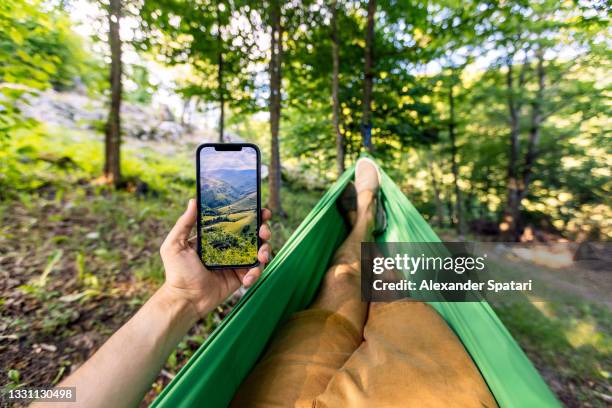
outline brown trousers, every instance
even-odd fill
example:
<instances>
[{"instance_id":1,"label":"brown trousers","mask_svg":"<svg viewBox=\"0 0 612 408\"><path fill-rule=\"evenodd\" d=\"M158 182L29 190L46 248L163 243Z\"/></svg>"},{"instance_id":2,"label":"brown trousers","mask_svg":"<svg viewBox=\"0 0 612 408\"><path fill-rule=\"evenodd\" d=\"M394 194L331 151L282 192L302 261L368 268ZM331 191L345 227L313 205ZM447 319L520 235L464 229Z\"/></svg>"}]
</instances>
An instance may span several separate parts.
<instances>
[{"instance_id":1,"label":"brown trousers","mask_svg":"<svg viewBox=\"0 0 612 408\"><path fill-rule=\"evenodd\" d=\"M232 403L236 407L495 407L496 403L481 375L459 340L433 308L421 302L405 301L367 304L360 301L359 260L359 240L350 236L337 253L334 264L327 272L319 294L309 309L295 314L279 329L264 355L237 392Z\"/></svg>"}]
</instances>

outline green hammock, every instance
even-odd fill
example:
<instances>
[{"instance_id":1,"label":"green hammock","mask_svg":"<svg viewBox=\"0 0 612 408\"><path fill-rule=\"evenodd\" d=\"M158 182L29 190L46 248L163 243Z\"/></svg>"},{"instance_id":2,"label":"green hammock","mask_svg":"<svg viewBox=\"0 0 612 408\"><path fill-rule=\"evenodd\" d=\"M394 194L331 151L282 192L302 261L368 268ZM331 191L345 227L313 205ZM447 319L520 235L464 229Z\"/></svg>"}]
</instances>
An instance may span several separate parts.
<instances>
[{"instance_id":1,"label":"green hammock","mask_svg":"<svg viewBox=\"0 0 612 408\"><path fill-rule=\"evenodd\" d=\"M279 324L295 312L307 308L316 293L331 257L348 232L335 204L336 199L354 173L354 167L347 170L321 199L268 266L259 281L245 295L153 403L152 407L224 407L228 405L237 389L256 363ZM488 304L484 302L431 302L433 306L455 332L476 364L500 407L560 407L559 403L526 356ZM383 198L388 217L388 228L378 240L389 242L439 242L439 239L415 208L387 175L383 174L382 186Z\"/></svg>"}]
</instances>

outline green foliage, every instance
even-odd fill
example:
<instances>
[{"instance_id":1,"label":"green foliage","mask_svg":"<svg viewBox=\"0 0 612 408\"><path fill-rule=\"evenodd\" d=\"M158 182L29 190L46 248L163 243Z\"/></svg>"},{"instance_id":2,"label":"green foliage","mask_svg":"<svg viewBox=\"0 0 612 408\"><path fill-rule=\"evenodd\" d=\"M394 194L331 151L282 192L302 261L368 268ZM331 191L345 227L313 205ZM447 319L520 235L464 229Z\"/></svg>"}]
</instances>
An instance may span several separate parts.
<instances>
[{"instance_id":1,"label":"green foliage","mask_svg":"<svg viewBox=\"0 0 612 408\"><path fill-rule=\"evenodd\" d=\"M407 34L397 30L400 25L410 24L413 32L422 32L426 21L424 12L412 8L406 13L391 11L405 6L382 4L379 10L380 16L375 32L374 90L372 109L374 156L392 165L396 165L402 149L436 141L437 132L432 123L436 115L426 97L432 92L427 83L420 80L413 71L419 60L416 56L427 48L427 44L412 46L404 42ZM282 146L288 156L311 162L320 172L325 173L335 167L335 137L331 122L331 95L332 57L329 21L329 9L312 6L290 15L298 20L292 23L296 26L287 44L287 88L289 109ZM362 147L361 126L363 87L363 59L365 44L363 29L365 25L365 17L357 5L341 3L338 18L340 73L340 127L343 134L349 159L355 160ZM312 21L318 23L306 29L299 22Z\"/></svg>"},{"instance_id":2,"label":"green foliage","mask_svg":"<svg viewBox=\"0 0 612 408\"><path fill-rule=\"evenodd\" d=\"M419 78L420 83L429 80L434 112L432 127L438 130L438 143L414 151L422 160L409 160L410 165L392 164L392 169L403 169L407 192L426 216L432 218L436 213L434 193L428 164L433 167L438 186L438 195L445 205L444 212L454 223L454 200L450 160L449 121L450 116L448 99L450 83L454 83L455 105L454 119L459 161L459 184L462 191L464 215L470 220L499 221L506 205L510 143L508 101L511 96L519 108L519 149L518 174L523 174L528 167L524 159L527 153L529 134L533 125L534 104L538 104L543 119L536 148L537 158L531 169L530 186L522 203L525 224L572 238L610 239L612 231L604 220L612 211L603 198L609 191L609 144L605 139L606 130L602 126L610 115L609 107L602 105L609 92L609 83L599 81L611 60L602 56L597 37L603 35L602 24L608 17L597 7L576 8L575 4L543 1L535 3L508 2L504 3L463 2L459 9L446 2L430 6L432 11L446 13L453 29L447 26L431 45L443 52L433 59L442 67L439 73ZM544 53L544 92L539 96L536 70L538 49ZM507 85L508 64L514 70L514 89L510 91ZM592 222L588 219L599 211L603 218ZM524 72L524 83L520 85L520 72ZM473 62L480 57L479 67Z\"/></svg>"},{"instance_id":3,"label":"green foliage","mask_svg":"<svg viewBox=\"0 0 612 408\"><path fill-rule=\"evenodd\" d=\"M9 369L6 375L9 381L9 382L6 387L8 389L14 389L23 386L23 384L21 381L21 373L16 369Z\"/></svg>"},{"instance_id":4,"label":"green foliage","mask_svg":"<svg viewBox=\"0 0 612 408\"><path fill-rule=\"evenodd\" d=\"M202 258L207 265L249 265L256 262L257 244L250 236L243 234L230 233L222 229L212 228L207 230L202 239ZM255 236L252 230L249 235Z\"/></svg>"},{"instance_id":5,"label":"green foliage","mask_svg":"<svg viewBox=\"0 0 612 408\"><path fill-rule=\"evenodd\" d=\"M30 125L31 123L21 118L20 111L16 103L23 95L48 87L51 76L56 73L59 60L56 56L50 54L49 49L41 50L37 45L41 38L49 37L53 32L48 28L51 22L48 16L38 11L37 4L21 1L0 3L0 134L0 140L7 137L8 133L13 129Z\"/></svg>"},{"instance_id":6,"label":"green foliage","mask_svg":"<svg viewBox=\"0 0 612 408\"><path fill-rule=\"evenodd\" d=\"M91 138L89 131L71 130L59 127L38 125L30 130L23 129L15 132L13 138L4 142L4 147L0 152L0 197L10 196L20 192L31 192L44 191L46 187L52 185L62 191L69 191L76 184L95 179L101 172L103 164L103 144L101 140ZM191 187L194 179L190 162L186 160L169 161L164 159L151 147L135 148L125 147L122 157L122 166L127 182L134 184L145 182L151 192L169 194L178 190L184 191L187 186ZM57 196L60 201L62 196Z\"/></svg>"},{"instance_id":7,"label":"green foliage","mask_svg":"<svg viewBox=\"0 0 612 408\"><path fill-rule=\"evenodd\" d=\"M79 78L86 84L91 84L99 78L96 64L85 49L83 40L72 31L70 19L63 12L47 7L42 0L15 0L0 3L0 141L19 128L31 128L35 123L22 117L18 102L27 103L24 97L53 86L58 89L65 89L73 85L75 79Z\"/></svg>"},{"instance_id":8,"label":"green foliage","mask_svg":"<svg viewBox=\"0 0 612 408\"><path fill-rule=\"evenodd\" d=\"M126 92L125 100L145 105L149 105L151 103L153 95L158 87L151 83L149 76L149 72L145 66L139 65L130 65L131 74L129 77L135 85L135 89Z\"/></svg>"},{"instance_id":9,"label":"green foliage","mask_svg":"<svg viewBox=\"0 0 612 408\"><path fill-rule=\"evenodd\" d=\"M247 211L235 212L230 204L224 212L223 208L217 209L219 216L212 216L202 215L202 224L205 230L201 240L202 252L202 258L207 265L246 265L253 264L257 257L257 219L252 208Z\"/></svg>"},{"instance_id":10,"label":"green foliage","mask_svg":"<svg viewBox=\"0 0 612 408\"><path fill-rule=\"evenodd\" d=\"M273 253L277 252L288 239L295 229L301 224L305 217L316 204L323 194L323 191L311 190L301 187L297 187L290 183L284 183L281 190L284 200L283 204L287 217L283 219L273 214L273 218L269 223L273 234L270 242ZM262 184L262 202L265 203L268 197L268 183Z\"/></svg>"},{"instance_id":11,"label":"green foliage","mask_svg":"<svg viewBox=\"0 0 612 408\"><path fill-rule=\"evenodd\" d=\"M251 20L236 22L234 14L252 16L255 12L246 1L202 1L201 2L145 0L139 11L143 30L148 35L137 45L143 50L154 52L169 65L186 65L188 74L177 79L178 90L186 99L195 98L207 101L223 101L230 107L237 111L249 111L254 109L254 75L249 69L249 62L254 60L252 53L258 51Z\"/></svg>"}]
</instances>

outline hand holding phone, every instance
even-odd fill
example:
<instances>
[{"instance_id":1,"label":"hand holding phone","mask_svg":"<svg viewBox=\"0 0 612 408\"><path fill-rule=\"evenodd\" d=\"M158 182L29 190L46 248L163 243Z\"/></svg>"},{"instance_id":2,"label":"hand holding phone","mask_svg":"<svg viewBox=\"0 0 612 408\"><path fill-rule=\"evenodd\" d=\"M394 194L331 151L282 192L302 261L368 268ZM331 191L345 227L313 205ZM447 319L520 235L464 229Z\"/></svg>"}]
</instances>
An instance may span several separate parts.
<instances>
[{"instance_id":1,"label":"hand holding phone","mask_svg":"<svg viewBox=\"0 0 612 408\"><path fill-rule=\"evenodd\" d=\"M259 234L262 244L258 254L259 265L251 268L230 268L212 271L204 266L195 248L195 241L189 239L197 220L197 207L196 200L191 199L185 211L179 218L161 246L160 251L165 271L165 281L163 285L163 290L171 294L171 297L188 301L192 306L197 318L203 317L222 302L242 285L248 287L255 283L261 274L264 264L269 261L270 248L266 241L271 237L271 233L265 222L271 218L271 212L264 208L261 213L262 225Z\"/></svg>"}]
</instances>

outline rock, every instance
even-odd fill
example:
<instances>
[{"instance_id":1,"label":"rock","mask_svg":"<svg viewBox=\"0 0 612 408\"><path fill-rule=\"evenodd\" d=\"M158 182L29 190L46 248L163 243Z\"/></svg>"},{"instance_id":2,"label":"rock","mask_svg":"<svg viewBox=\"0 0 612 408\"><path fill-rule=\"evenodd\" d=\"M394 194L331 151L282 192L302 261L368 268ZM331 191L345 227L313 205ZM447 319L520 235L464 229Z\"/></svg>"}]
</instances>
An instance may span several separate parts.
<instances>
[{"instance_id":1,"label":"rock","mask_svg":"<svg viewBox=\"0 0 612 408\"><path fill-rule=\"evenodd\" d=\"M23 106L24 114L42 122L56 124L69 128L85 128L92 122L104 120L105 116L104 106L102 102L91 99L86 95L75 93L62 93L48 90L28 99L29 104Z\"/></svg>"},{"instance_id":2,"label":"rock","mask_svg":"<svg viewBox=\"0 0 612 408\"><path fill-rule=\"evenodd\" d=\"M324 190L327 182L324 178L317 176L317 174L308 170L308 169L299 165L295 167L289 167L281 166L281 176L283 180L296 189L317 190Z\"/></svg>"},{"instance_id":3,"label":"rock","mask_svg":"<svg viewBox=\"0 0 612 408\"><path fill-rule=\"evenodd\" d=\"M170 122L174 122L175 120L174 114L172 112L168 106L164 104L162 104L160 108L160 117L162 122L168 121Z\"/></svg>"},{"instance_id":4,"label":"rock","mask_svg":"<svg viewBox=\"0 0 612 408\"><path fill-rule=\"evenodd\" d=\"M85 237L88 239L93 240L95 240L99 238L100 236L99 232L95 231L94 231L87 233Z\"/></svg>"},{"instance_id":5,"label":"rock","mask_svg":"<svg viewBox=\"0 0 612 408\"><path fill-rule=\"evenodd\" d=\"M179 139L184 132L183 128L180 124L173 122L167 121L163 121L157 125L151 133L157 136L156 138L167 139L175 141Z\"/></svg>"},{"instance_id":6,"label":"rock","mask_svg":"<svg viewBox=\"0 0 612 408\"><path fill-rule=\"evenodd\" d=\"M50 344L41 343L39 344L33 344L33 346L32 347L35 353L39 353L42 351L52 352L56 352L58 348L54 345Z\"/></svg>"},{"instance_id":7,"label":"rock","mask_svg":"<svg viewBox=\"0 0 612 408\"><path fill-rule=\"evenodd\" d=\"M101 130L108 115L108 107L104 100L90 97L78 90L74 92L57 92L51 89L41 92L37 92L33 95L24 96L23 101L19 105L25 116L44 123L58 125L70 129L80 129ZM144 140L161 140L166 139L176 141L188 133L187 129L174 121L174 116L168 106L163 105L158 109L151 106L144 106L123 101L121 110L122 132L126 137Z\"/></svg>"},{"instance_id":8,"label":"rock","mask_svg":"<svg viewBox=\"0 0 612 408\"><path fill-rule=\"evenodd\" d=\"M80 76L76 76L73 80L74 86L74 92L80 95L86 95L87 93L87 88Z\"/></svg>"}]
</instances>

